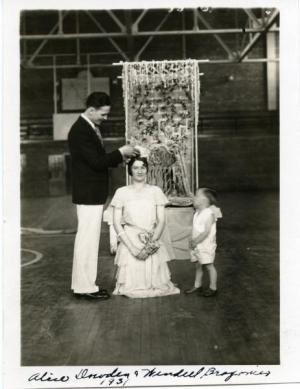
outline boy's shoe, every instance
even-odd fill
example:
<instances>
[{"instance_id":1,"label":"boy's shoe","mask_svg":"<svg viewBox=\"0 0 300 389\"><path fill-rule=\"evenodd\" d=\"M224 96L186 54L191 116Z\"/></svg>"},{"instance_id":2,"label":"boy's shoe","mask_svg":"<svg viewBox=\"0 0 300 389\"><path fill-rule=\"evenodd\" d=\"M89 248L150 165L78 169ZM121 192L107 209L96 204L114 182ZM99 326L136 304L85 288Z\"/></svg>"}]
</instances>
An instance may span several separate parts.
<instances>
[{"instance_id":1,"label":"boy's shoe","mask_svg":"<svg viewBox=\"0 0 300 389\"><path fill-rule=\"evenodd\" d=\"M206 297L212 297L217 295L217 290L214 290L210 288L208 289L205 291L204 290L203 296Z\"/></svg>"},{"instance_id":2,"label":"boy's shoe","mask_svg":"<svg viewBox=\"0 0 300 389\"><path fill-rule=\"evenodd\" d=\"M197 288L195 287L191 287L193 288L184 291L185 294L194 294L192 293L202 294L203 292L203 288L202 286Z\"/></svg>"}]
</instances>

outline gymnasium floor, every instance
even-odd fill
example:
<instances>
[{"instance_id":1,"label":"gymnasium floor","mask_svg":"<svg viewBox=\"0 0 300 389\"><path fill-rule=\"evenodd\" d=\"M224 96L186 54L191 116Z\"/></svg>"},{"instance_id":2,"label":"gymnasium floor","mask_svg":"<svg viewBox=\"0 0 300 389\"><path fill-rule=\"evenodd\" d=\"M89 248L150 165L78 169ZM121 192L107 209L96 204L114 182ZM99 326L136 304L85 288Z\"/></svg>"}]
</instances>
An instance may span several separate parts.
<instances>
[{"instance_id":1,"label":"gymnasium floor","mask_svg":"<svg viewBox=\"0 0 300 389\"><path fill-rule=\"evenodd\" d=\"M222 193L220 197L224 217L218 227L218 251L216 261L219 278L219 295L215 298L179 295L149 299L128 299L117 295L104 302L98 302L73 299L70 290L70 282L74 236L76 225L75 210L69 197L65 197L22 200L22 227L41 228L45 230L64 230L65 233L43 234L28 232L22 235L22 248L36 251L42 254L40 261L31 263L36 254L28 251L22 251L22 320L22 365L115 365L250 364L279 364L279 198L276 192L249 192L245 193ZM100 283L112 291L114 283L113 257L109 254L108 233L107 225L103 225L100 252ZM194 267L189 261L177 260L170 263L173 281L183 289L193 285Z\"/></svg>"}]
</instances>

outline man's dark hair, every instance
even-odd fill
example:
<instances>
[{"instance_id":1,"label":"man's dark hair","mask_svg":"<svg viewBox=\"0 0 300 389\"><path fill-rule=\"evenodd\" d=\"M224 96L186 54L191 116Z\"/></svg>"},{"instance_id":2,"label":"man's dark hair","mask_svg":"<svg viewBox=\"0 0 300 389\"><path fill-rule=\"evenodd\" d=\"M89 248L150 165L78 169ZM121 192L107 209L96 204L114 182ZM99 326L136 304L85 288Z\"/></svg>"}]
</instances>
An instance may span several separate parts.
<instances>
[{"instance_id":1,"label":"man's dark hair","mask_svg":"<svg viewBox=\"0 0 300 389\"><path fill-rule=\"evenodd\" d=\"M97 109L103 106L110 106L111 104L110 98L106 93L102 92L93 92L87 97L86 102L86 108L92 107Z\"/></svg>"},{"instance_id":2,"label":"man's dark hair","mask_svg":"<svg viewBox=\"0 0 300 389\"><path fill-rule=\"evenodd\" d=\"M132 167L135 161L142 161L143 163L143 164L147 170L148 173L148 162L146 158L142 157L133 157L133 159L132 157L128 163L128 174L132 176Z\"/></svg>"}]
</instances>

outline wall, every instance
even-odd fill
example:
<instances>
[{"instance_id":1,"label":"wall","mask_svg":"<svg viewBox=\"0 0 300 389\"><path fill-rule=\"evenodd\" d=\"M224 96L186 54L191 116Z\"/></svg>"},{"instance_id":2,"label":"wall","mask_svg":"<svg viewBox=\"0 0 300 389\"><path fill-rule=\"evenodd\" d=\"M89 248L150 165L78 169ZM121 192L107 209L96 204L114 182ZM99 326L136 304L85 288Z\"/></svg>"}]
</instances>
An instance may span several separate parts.
<instances>
[{"instance_id":1,"label":"wall","mask_svg":"<svg viewBox=\"0 0 300 389\"><path fill-rule=\"evenodd\" d=\"M267 110L267 99L265 83L265 64L261 63L245 63L241 64L214 64L210 65L204 64L200 65L200 71L204 73L201 79L200 115L203 112L253 111L262 111ZM229 77L233 78L230 81Z\"/></svg>"},{"instance_id":2,"label":"wall","mask_svg":"<svg viewBox=\"0 0 300 389\"><path fill-rule=\"evenodd\" d=\"M213 187L220 191L227 190L255 190L278 189L279 185L279 138L275 136L245 136L241 137L229 135L225 137L220 136L200 137L198 142L199 158L199 185ZM21 153L26 154L27 164L23 172L22 178L21 193L23 197L31 197L48 196L52 193L63 194L67 193L68 182L62 182L58 189L55 182L51 184L48 166L48 155L55 154L61 154L68 151L66 142L47 142L36 144L25 143L21 145ZM116 188L125 184L125 173L124 166L111 170L111 179L110 190L112 194ZM107 152L121 145L124 142L120 139L117 141L105 140Z\"/></svg>"},{"instance_id":3,"label":"wall","mask_svg":"<svg viewBox=\"0 0 300 389\"><path fill-rule=\"evenodd\" d=\"M275 136L262 136L261 135L248 137L220 137L200 138L198 143L199 157L199 186L205 186L212 187L218 190L254 190L275 189L279 188L279 137Z\"/></svg>"},{"instance_id":4,"label":"wall","mask_svg":"<svg viewBox=\"0 0 300 389\"><path fill-rule=\"evenodd\" d=\"M49 196L50 192L49 185L50 172L48 166L48 155L58 155L68 151L67 148L66 142L56 142L48 141L50 142L34 143L21 143L21 154L25 155L26 160L24 168L22 169L21 190L21 196L30 197L34 197Z\"/></svg>"},{"instance_id":5,"label":"wall","mask_svg":"<svg viewBox=\"0 0 300 389\"><path fill-rule=\"evenodd\" d=\"M205 74L201 77L201 93L200 112L250 111L257 110L262 111L267 109L267 99L266 95L265 64L257 63L245 63L243 64L202 64L199 70ZM52 72L41 70L22 70L21 99L21 117L51 117L54 111L53 98ZM116 78L118 74L115 69L106 69L93 72L95 77L109 76L111 79L110 91L111 90L112 107L111 116L123 116L123 94L121 84L121 80ZM229 76L233 76L233 81L229 80Z\"/></svg>"},{"instance_id":6,"label":"wall","mask_svg":"<svg viewBox=\"0 0 300 389\"><path fill-rule=\"evenodd\" d=\"M53 91L53 71L48 69L26 69L22 68L20 76L21 78L20 93L21 103L20 108L21 114L21 118L38 118L42 117L51 118L54 112ZM121 80L116 78L120 72L120 68L105 68L101 69L93 69L93 73L94 77L110 77L110 95L113 103L112 105L111 116L123 116L123 95L121 85ZM58 112L61 112L60 104L61 86L61 79L66 78L76 78L78 74L82 69L57 69L57 94L58 102L57 104Z\"/></svg>"},{"instance_id":7,"label":"wall","mask_svg":"<svg viewBox=\"0 0 300 389\"><path fill-rule=\"evenodd\" d=\"M21 118L51 117L54 111L53 96L53 71L44 69L42 70L34 69L21 69L20 75L21 83L20 87L21 97L21 103L20 108Z\"/></svg>"}]
</instances>

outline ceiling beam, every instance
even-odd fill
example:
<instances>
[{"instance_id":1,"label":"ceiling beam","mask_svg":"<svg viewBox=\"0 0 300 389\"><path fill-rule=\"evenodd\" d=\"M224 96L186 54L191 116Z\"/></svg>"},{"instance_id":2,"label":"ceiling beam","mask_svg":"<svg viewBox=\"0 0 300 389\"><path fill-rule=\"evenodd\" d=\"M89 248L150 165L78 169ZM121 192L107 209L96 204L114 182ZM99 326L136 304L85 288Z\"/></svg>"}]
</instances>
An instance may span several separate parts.
<instances>
[{"instance_id":1,"label":"ceiling beam","mask_svg":"<svg viewBox=\"0 0 300 389\"><path fill-rule=\"evenodd\" d=\"M107 38L120 55L126 60L129 60L128 56L127 56L117 43L109 36L107 36ZM97 19L92 15L90 11L85 11L85 12L98 28L101 32L101 34L107 34L106 30L105 30Z\"/></svg>"},{"instance_id":2,"label":"ceiling beam","mask_svg":"<svg viewBox=\"0 0 300 389\"><path fill-rule=\"evenodd\" d=\"M133 24L132 25L132 30L133 32L137 32L138 30L138 25L142 19L146 14L149 11L146 9L144 9Z\"/></svg>"},{"instance_id":3,"label":"ceiling beam","mask_svg":"<svg viewBox=\"0 0 300 389\"><path fill-rule=\"evenodd\" d=\"M154 36L150 36L142 47L139 51L135 56L135 61L139 60L139 59L141 55L151 42L153 40ZM164 24L168 18L170 14L168 11L167 13L163 18L159 24L155 29L155 31L159 31L159 30Z\"/></svg>"},{"instance_id":4,"label":"ceiling beam","mask_svg":"<svg viewBox=\"0 0 300 389\"><path fill-rule=\"evenodd\" d=\"M276 21L277 18L279 14L279 10L277 10L275 9L271 14L267 20L263 32L256 33L252 40L249 43L244 49L241 53L238 58L238 62L241 62L247 55L252 49L257 42L272 26Z\"/></svg>"},{"instance_id":5,"label":"ceiling beam","mask_svg":"<svg viewBox=\"0 0 300 389\"><path fill-rule=\"evenodd\" d=\"M75 53L61 53L57 54L53 53L45 54L40 54L36 57L39 58L46 58L56 56L56 58L73 57L77 58L77 53L73 52ZM115 51L109 51L107 52L94 52L84 53L80 53L80 57L85 57L87 54L91 56L115 56L119 54ZM30 55L22 55L22 59L23 57L25 59L30 57Z\"/></svg>"},{"instance_id":6,"label":"ceiling beam","mask_svg":"<svg viewBox=\"0 0 300 389\"><path fill-rule=\"evenodd\" d=\"M134 32L134 36L147 36L152 35L156 36L161 35L197 35L203 35L226 34L232 34L236 33L239 34L252 33L265 32L265 28L230 28L226 29L215 29L207 30L209 29L197 30L189 30L181 31L183 30L161 31L142 31L135 33ZM277 28L271 31L278 32L279 32L279 28Z\"/></svg>"},{"instance_id":7,"label":"ceiling beam","mask_svg":"<svg viewBox=\"0 0 300 389\"><path fill-rule=\"evenodd\" d=\"M234 58L234 55L232 51L224 41L218 34L215 34L213 35L216 40L225 51L228 55L229 58ZM206 20L202 14L197 9L197 16L198 18L205 27L209 30L213 30L212 26Z\"/></svg>"},{"instance_id":8,"label":"ceiling beam","mask_svg":"<svg viewBox=\"0 0 300 389\"><path fill-rule=\"evenodd\" d=\"M128 50L130 60L132 60L134 56L134 40L132 32L132 11L130 10L126 10L124 11L125 13L126 28L127 42L127 52Z\"/></svg>"},{"instance_id":9,"label":"ceiling beam","mask_svg":"<svg viewBox=\"0 0 300 389\"><path fill-rule=\"evenodd\" d=\"M198 22L197 13L197 9L193 9L193 30L199 30Z\"/></svg>"},{"instance_id":10,"label":"ceiling beam","mask_svg":"<svg viewBox=\"0 0 300 389\"><path fill-rule=\"evenodd\" d=\"M185 59L186 59L187 55L187 47L186 36L182 35L181 44L182 54L182 58ZM182 30L185 30L186 28L186 17L184 9L181 13L181 24Z\"/></svg>"},{"instance_id":11,"label":"ceiling beam","mask_svg":"<svg viewBox=\"0 0 300 389\"><path fill-rule=\"evenodd\" d=\"M236 33L240 34L251 33L264 33L266 30L262 28L230 28L232 29L192 30L188 30L182 31L183 30L162 31L147 31L133 32L132 35L136 37L141 36L154 36L185 35L200 35L223 34L232 34ZM80 38L85 39L98 38L105 38L126 37L126 34L121 32L107 32L103 33L82 33L78 34L74 33L65 34L37 34L21 35L19 39L26 40L45 40L43 39L52 40L73 39ZM271 32L279 32L279 28L274 28Z\"/></svg>"},{"instance_id":12,"label":"ceiling beam","mask_svg":"<svg viewBox=\"0 0 300 389\"><path fill-rule=\"evenodd\" d=\"M74 39L79 38L83 39L96 38L120 37L122 37L126 36L126 34L121 32L111 33L113 32L105 33L84 33L80 33L56 34L37 34L21 35L20 39L25 40L43 40L45 39L50 40L55 40Z\"/></svg>"},{"instance_id":13,"label":"ceiling beam","mask_svg":"<svg viewBox=\"0 0 300 389\"><path fill-rule=\"evenodd\" d=\"M28 60L28 61L31 65L36 57L44 47L47 44L48 40L47 36L49 36L56 32L55 31L59 29L59 25L60 21L59 20L49 32L45 39L40 44ZM69 12L70 11L66 11L66 12L62 14L62 20L66 17Z\"/></svg>"},{"instance_id":14,"label":"ceiling beam","mask_svg":"<svg viewBox=\"0 0 300 389\"><path fill-rule=\"evenodd\" d=\"M106 11L111 17L120 28L121 31L124 32L126 31L126 27L123 24L115 14L112 10L106 10Z\"/></svg>"},{"instance_id":15,"label":"ceiling beam","mask_svg":"<svg viewBox=\"0 0 300 389\"><path fill-rule=\"evenodd\" d=\"M253 21L256 26L262 26L262 25L261 21L257 18L251 9L244 9L244 12L248 15L249 19Z\"/></svg>"},{"instance_id":16,"label":"ceiling beam","mask_svg":"<svg viewBox=\"0 0 300 389\"><path fill-rule=\"evenodd\" d=\"M61 34L63 33L63 12L64 11L60 10L58 12L58 33Z\"/></svg>"},{"instance_id":17,"label":"ceiling beam","mask_svg":"<svg viewBox=\"0 0 300 389\"><path fill-rule=\"evenodd\" d=\"M232 64L237 62L232 59L216 59L214 60L202 60L204 61L198 60L199 64L204 63L208 65L217 64ZM257 58L253 59L244 59L243 63L266 63L279 62L279 58ZM32 65L22 66L26 69L53 69L54 65L53 64L45 65L38 65L34 64ZM55 68L58 69L63 69L74 68L76 69L88 66L83 64L81 65L76 64L62 65L64 64L57 65L56 63ZM115 66L115 64L90 63L88 68L109 68ZM122 65L122 62L116 64L118 65Z\"/></svg>"},{"instance_id":18,"label":"ceiling beam","mask_svg":"<svg viewBox=\"0 0 300 389\"><path fill-rule=\"evenodd\" d=\"M88 54L90 58L104 56L110 56L117 55L117 53L115 52L91 52L87 53L81 53L80 56L85 58ZM62 53L58 54L40 54L39 57L42 58L51 58L55 55L56 59L67 57L71 58L72 56L76 61L76 53L70 54L72 53ZM265 61L269 60L272 62L277 61L275 62L279 61L279 58L252 58L248 60L255 61ZM209 61L219 61L219 59L213 59ZM227 61L229 59L220 59L220 61L224 61L225 60ZM210 60L206 59L206 63ZM230 62L234 62L233 60Z\"/></svg>"}]
</instances>

